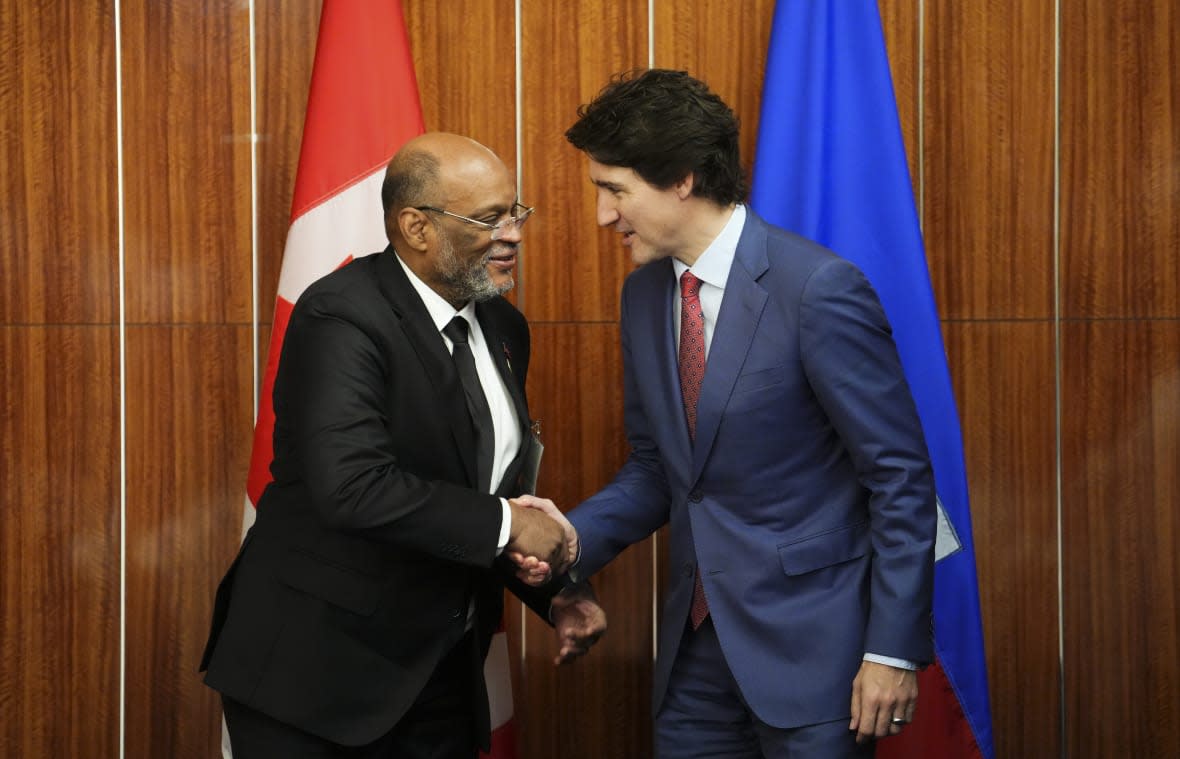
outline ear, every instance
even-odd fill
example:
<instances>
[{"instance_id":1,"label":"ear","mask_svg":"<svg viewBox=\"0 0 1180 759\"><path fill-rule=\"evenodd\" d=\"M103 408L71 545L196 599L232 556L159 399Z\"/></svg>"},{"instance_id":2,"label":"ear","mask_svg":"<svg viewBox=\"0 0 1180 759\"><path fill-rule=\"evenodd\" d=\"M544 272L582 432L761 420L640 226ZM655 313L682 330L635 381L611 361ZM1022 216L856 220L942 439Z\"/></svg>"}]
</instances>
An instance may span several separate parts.
<instances>
[{"instance_id":1,"label":"ear","mask_svg":"<svg viewBox=\"0 0 1180 759\"><path fill-rule=\"evenodd\" d=\"M412 207L402 208L397 214L396 221L400 235L411 248L423 252L427 247L427 240L430 233L430 223L424 213Z\"/></svg>"},{"instance_id":2,"label":"ear","mask_svg":"<svg viewBox=\"0 0 1180 759\"><path fill-rule=\"evenodd\" d=\"M686 200L692 196L692 192L694 185L694 173L689 172L672 186L680 200Z\"/></svg>"}]
</instances>

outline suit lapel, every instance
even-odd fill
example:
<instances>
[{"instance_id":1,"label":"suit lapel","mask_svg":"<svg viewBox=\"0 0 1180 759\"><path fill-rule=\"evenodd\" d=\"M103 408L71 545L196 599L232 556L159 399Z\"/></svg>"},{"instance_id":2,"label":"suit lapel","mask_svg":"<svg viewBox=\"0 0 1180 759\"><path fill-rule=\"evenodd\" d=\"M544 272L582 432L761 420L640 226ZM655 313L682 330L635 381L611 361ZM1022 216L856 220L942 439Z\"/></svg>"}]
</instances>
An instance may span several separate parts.
<instances>
[{"instance_id":1,"label":"suit lapel","mask_svg":"<svg viewBox=\"0 0 1180 759\"><path fill-rule=\"evenodd\" d=\"M749 350L768 297L766 292L756 281L767 269L765 226L749 211L746 224L738 244L726 285L722 303L712 338L697 409L696 439L693 448L692 480L699 476L714 440L726 405Z\"/></svg>"},{"instance_id":2,"label":"suit lapel","mask_svg":"<svg viewBox=\"0 0 1180 759\"><path fill-rule=\"evenodd\" d=\"M666 454L665 461L685 476L691 453L680 385L673 316L678 311L679 293L671 262L666 259L634 274L641 279L635 281L634 292L628 296L628 306L632 311L627 320L631 334L630 359L635 365L630 374L635 385L634 391L644 398L644 406L651 409L651 429L658 434L657 443ZM673 388L673 392L665 392L665 388Z\"/></svg>"},{"instance_id":3,"label":"suit lapel","mask_svg":"<svg viewBox=\"0 0 1180 759\"><path fill-rule=\"evenodd\" d=\"M485 340L492 359L511 397L517 416L519 426L523 429L528 425L528 411L523 389L517 377L513 372L510 363L508 342L501 333L497 324L483 304L476 304L476 313L485 336Z\"/></svg>"},{"instance_id":4,"label":"suit lapel","mask_svg":"<svg viewBox=\"0 0 1180 759\"><path fill-rule=\"evenodd\" d=\"M378 256L376 267L380 287L397 317L427 376L428 383L435 391L435 398L440 409L440 415L449 425L469 483L473 486L477 482L475 437L457 371L442 339L422 300L411 284L390 246Z\"/></svg>"},{"instance_id":5,"label":"suit lapel","mask_svg":"<svg viewBox=\"0 0 1180 759\"><path fill-rule=\"evenodd\" d=\"M512 461L506 469L502 480L492 492L499 493L508 484L516 481L522 455L527 447L530 420L524 390L510 366L508 343L502 335L495 320L487 307L481 303L476 305L476 314L493 362L503 381L513 404L521 437L521 443Z\"/></svg>"}]
</instances>

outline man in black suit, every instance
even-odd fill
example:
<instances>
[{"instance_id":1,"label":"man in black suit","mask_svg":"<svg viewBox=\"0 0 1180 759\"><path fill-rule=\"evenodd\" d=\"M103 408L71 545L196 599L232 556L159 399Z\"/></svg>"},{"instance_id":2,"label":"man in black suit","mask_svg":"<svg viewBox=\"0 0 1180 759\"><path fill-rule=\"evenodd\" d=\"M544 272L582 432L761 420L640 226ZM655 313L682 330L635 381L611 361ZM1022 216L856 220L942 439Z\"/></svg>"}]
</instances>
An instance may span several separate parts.
<instances>
[{"instance_id":1,"label":"man in black suit","mask_svg":"<svg viewBox=\"0 0 1180 759\"><path fill-rule=\"evenodd\" d=\"M354 261L311 285L297 302L287 330L275 384L274 479L258 502L257 520L220 587L203 662L207 684L220 691L235 757L471 757L488 744L490 730L482 661L501 615L505 583L543 618L553 615L563 659L582 654L605 629L605 616L587 588L528 587L516 579L509 555L562 568L576 550L576 537L546 515L508 498L521 494L531 434L524 390L530 345L526 319L502 295L512 287L522 226L532 210L518 204L512 176L494 152L462 136L433 132L409 141L388 165L382 195L389 248Z\"/></svg>"}]
</instances>

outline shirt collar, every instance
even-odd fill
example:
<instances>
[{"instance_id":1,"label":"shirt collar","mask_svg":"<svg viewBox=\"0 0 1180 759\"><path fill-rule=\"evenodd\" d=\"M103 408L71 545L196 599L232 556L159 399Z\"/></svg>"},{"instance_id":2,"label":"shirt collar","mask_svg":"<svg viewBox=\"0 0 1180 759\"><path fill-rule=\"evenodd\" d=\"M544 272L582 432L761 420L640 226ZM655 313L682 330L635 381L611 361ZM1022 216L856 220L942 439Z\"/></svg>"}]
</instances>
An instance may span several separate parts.
<instances>
[{"instance_id":1,"label":"shirt collar","mask_svg":"<svg viewBox=\"0 0 1180 759\"><path fill-rule=\"evenodd\" d=\"M673 259L674 274L678 280L685 270L691 269L695 276L710 285L724 290L730 269L736 254L736 248L741 236L747 216L745 204L738 204L720 233L701 254L693 265L689 267L678 259Z\"/></svg>"},{"instance_id":2,"label":"shirt collar","mask_svg":"<svg viewBox=\"0 0 1180 759\"><path fill-rule=\"evenodd\" d=\"M395 256L405 272L411 284L422 300L439 333L457 314L462 316L467 320L470 330L475 323L475 312L474 303L470 301L457 311L442 297L416 275L394 250Z\"/></svg>"}]
</instances>

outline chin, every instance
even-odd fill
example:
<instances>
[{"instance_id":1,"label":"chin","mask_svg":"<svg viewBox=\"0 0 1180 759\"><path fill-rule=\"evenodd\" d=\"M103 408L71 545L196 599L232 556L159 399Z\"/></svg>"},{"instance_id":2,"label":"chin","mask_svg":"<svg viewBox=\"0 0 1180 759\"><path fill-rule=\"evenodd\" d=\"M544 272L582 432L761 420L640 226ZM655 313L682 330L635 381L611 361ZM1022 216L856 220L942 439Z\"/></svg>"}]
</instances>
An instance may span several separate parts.
<instances>
[{"instance_id":1,"label":"chin","mask_svg":"<svg viewBox=\"0 0 1180 759\"><path fill-rule=\"evenodd\" d=\"M514 275L510 273L497 272L496 274L490 276L489 278L493 287L501 294L505 293L513 288L515 284Z\"/></svg>"},{"instance_id":2,"label":"chin","mask_svg":"<svg viewBox=\"0 0 1180 759\"><path fill-rule=\"evenodd\" d=\"M506 294L514 287L515 283L513 276L507 276L505 277L489 277L483 286L478 288L477 292L473 295L472 299L478 302L486 301Z\"/></svg>"},{"instance_id":3,"label":"chin","mask_svg":"<svg viewBox=\"0 0 1180 759\"><path fill-rule=\"evenodd\" d=\"M633 247L631 251L631 255L633 262L637 265L644 265L664 257L657 254L653 251L649 249L637 249Z\"/></svg>"}]
</instances>

